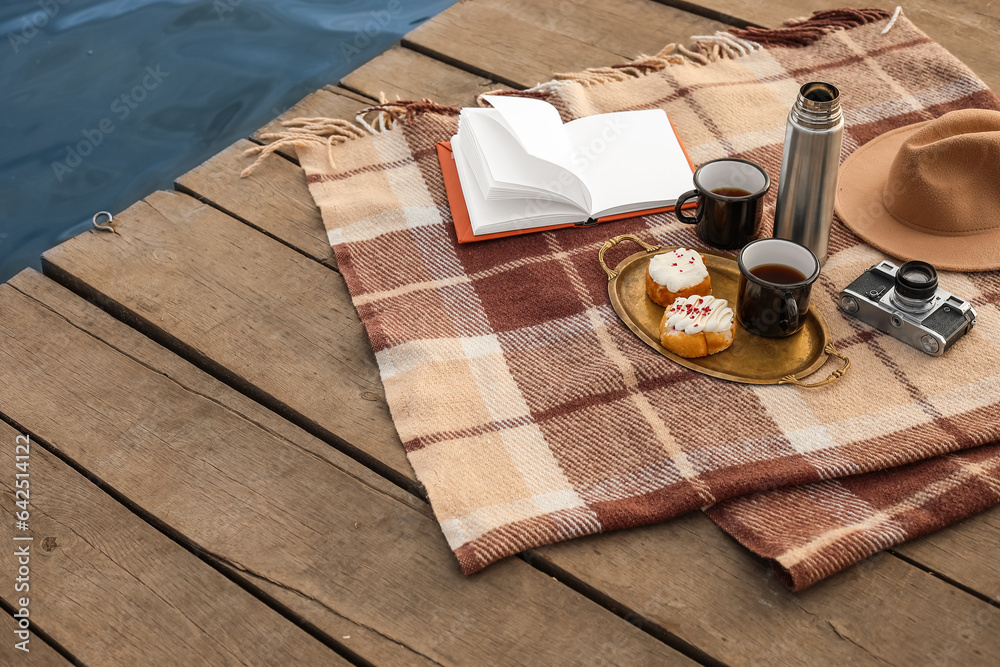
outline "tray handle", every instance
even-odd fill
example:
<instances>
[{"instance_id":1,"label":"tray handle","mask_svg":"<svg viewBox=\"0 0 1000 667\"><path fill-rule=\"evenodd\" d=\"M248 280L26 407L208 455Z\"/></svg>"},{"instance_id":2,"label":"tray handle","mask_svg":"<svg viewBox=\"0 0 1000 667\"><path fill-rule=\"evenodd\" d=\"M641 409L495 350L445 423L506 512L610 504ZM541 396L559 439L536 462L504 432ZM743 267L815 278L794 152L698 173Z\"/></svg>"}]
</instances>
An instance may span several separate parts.
<instances>
[{"instance_id":1,"label":"tray handle","mask_svg":"<svg viewBox=\"0 0 1000 667\"><path fill-rule=\"evenodd\" d=\"M610 269L605 262L604 258L605 252L619 243L626 240L632 241L643 247L646 252L652 252L658 250L662 246L651 245L646 243L636 236L629 234L622 234L611 239L604 243L599 251L598 258L601 266L607 275L609 282L615 278L618 274L617 270Z\"/></svg>"},{"instance_id":2,"label":"tray handle","mask_svg":"<svg viewBox=\"0 0 1000 667\"><path fill-rule=\"evenodd\" d=\"M786 384L790 384L805 388L813 388L825 386L834 382L845 374L851 366L850 360L835 349L832 343L828 343L823 350L828 354L836 357L843 361L843 367L833 371L829 377L824 380L814 383L805 383L799 380L792 375L788 375L781 378L778 382L779 385Z\"/></svg>"}]
</instances>

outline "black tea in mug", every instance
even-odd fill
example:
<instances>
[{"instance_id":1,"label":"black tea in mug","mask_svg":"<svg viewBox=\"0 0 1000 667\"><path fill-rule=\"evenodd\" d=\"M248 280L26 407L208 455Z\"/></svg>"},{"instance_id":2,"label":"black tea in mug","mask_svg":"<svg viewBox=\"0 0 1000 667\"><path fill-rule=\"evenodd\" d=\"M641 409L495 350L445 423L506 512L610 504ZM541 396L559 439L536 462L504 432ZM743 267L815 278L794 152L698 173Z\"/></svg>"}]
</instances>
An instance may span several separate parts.
<instances>
[{"instance_id":1,"label":"black tea in mug","mask_svg":"<svg viewBox=\"0 0 1000 667\"><path fill-rule=\"evenodd\" d=\"M718 195L726 197L746 197L751 195L752 193L746 190L734 187L722 187L711 190L712 193Z\"/></svg>"},{"instance_id":2,"label":"black tea in mug","mask_svg":"<svg viewBox=\"0 0 1000 667\"><path fill-rule=\"evenodd\" d=\"M814 253L803 245L785 239L765 238L747 244L740 252L737 261L740 272L736 309L737 318L742 327L754 335L774 338L790 336L798 332L804 325L808 310L811 287L820 274L820 264Z\"/></svg>"},{"instance_id":3,"label":"black tea in mug","mask_svg":"<svg viewBox=\"0 0 1000 667\"><path fill-rule=\"evenodd\" d=\"M737 158L727 158L707 162L697 169L693 177L695 189L681 195L675 203L675 213L679 221L696 225L695 231L701 240L710 245L725 249L735 249L740 248L755 237L759 229L763 211L763 198L769 189L770 181L766 171L757 164ZM698 197L694 216L685 213L681 208L686 201Z\"/></svg>"},{"instance_id":4,"label":"black tea in mug","mask_svg":"<svg viewBox=\"0 0 1000 667\"><path fill-rule=\"evenodd\" d=\"M779 264L764 264L750 269L750 273L764 281L779 284L792 284L806 281L806 276L796 269L787 265Z\"/></svg>"}]
</instances>

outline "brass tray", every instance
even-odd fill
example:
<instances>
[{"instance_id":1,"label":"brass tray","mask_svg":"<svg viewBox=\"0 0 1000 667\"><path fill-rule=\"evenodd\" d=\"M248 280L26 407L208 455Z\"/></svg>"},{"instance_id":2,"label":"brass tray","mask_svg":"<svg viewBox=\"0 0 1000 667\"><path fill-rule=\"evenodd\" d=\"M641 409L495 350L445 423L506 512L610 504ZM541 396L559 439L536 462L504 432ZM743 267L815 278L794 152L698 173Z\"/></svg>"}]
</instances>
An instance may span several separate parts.
<instances>
[{"instance_id":1,"label":"brass tray","mask_svg":"<svg viewBox=\"0 0 1000 667\"><path fill-rule=\"evenodd\" d=\"M793 384L806 387L824 386L841 377L850 366L850 361L834 349L827 326L820 313L814 308L809 309L804 327L797 333L787 338L766 338L750 334L737 322L733 343L727 350L713 355L691 359L678 356L662 346L659 341L659 324L665 309L650 300L646 294L645 279L649 259L656 254L673 250L678 246L652 246L627 233L605 242L599 252L599 262L609 277L609 295L613 306L623 323L654 350L683 366L702 374L735 382L754 384ZM739 274L735 259L707 250L700 250L711 278L713 296L727 300L735 311ZM624 259L612 270L604 262L604 252L624 240L634 241L645 249ZM812 384L803 383L800 379L817 371L831 355L838 357L845 364L825 380Z\"/></svg>"}]
</instances>

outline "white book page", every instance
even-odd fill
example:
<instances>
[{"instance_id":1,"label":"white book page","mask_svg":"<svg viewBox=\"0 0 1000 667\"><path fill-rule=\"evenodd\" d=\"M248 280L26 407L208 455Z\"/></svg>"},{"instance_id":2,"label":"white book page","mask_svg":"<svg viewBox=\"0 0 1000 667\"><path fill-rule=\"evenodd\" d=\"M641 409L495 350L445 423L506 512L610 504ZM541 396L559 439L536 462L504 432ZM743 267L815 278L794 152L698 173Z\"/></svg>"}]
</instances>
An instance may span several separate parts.
<instances>
[{"instance_id":1,"label":"white book page","mask_svg":"<svg viewBox=\"0 0 1000 667\"><path fill-rule=\"evenodd\" d=\"M566 124L565 129L571 143L576 149L572 157L571 168L583 179L592 196L591 215L595 217L621 212L672 204L679 195L694 187L691 168L663 109L602 114L581 118Z\"/></svg>"},{"instance_id":2,"label":"white book page","mask_svg":"<svg viewBox=\"0 0 1000 667\"><path fill-rule=\"evenodd\" d=\"M499 110L485 109L463 109L460 125L459 135L462 139L463 152L476 172L485 171L489 186L481 188L487 200L529 197L533 196L572 203L584 210L590 209L589 193L579 177L561 166L534 156L525 151L518 141L514 140L504 125ZM482 187L483 181L477 172L477 180Z\"/></svg>"},{"instance_id":3,"label":"white book page","mask_svg":"<svg viewBox=\"0 0 1000 667\"><path fill-rule=\"evenodd\" d=\"M487 201L477 186L470 166L464 155L462 140L457 134L452 140L452 149L473 232L478 235L556 224L579 222L586 219L586 213L577 206L562 202L529 198Z\"/></svg>"},{"instance_id":4,"label":"white book page","mask_svg":"<svg viewBox=\"0 0 1000 667\"><path fill-rule=\"evenodd\" d=\"M499 112L501 121L520 144L525 151L534 156L558 164L564 164L573 151L557 109L550 104L538 99L510 96L489 95L483 97Z\"/></svg>"}]
</instances>

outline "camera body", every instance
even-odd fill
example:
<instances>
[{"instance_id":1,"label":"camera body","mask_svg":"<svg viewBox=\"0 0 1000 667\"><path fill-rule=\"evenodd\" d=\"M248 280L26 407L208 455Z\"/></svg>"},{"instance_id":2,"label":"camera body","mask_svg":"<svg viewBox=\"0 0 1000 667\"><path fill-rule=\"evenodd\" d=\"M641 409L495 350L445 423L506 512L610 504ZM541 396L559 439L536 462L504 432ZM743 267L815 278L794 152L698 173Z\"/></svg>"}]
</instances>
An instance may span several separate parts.
<instances>
[{"instance_id":1,"label":"camera body","mask_svg":"<svg viewBox=\"0 0 1000 667\"><path fill-rule=\"evenodd\" d=\"M937 275L933 268L922 262L909 262L900 267L884 260L868 269L839 293L839 306L842 311L932 356L941 355L976 324L976 313L970 303L937 287ZM930 272L926 280L920 276L924 291L914 293L906 289L906 281L899 272L911 264L919 264L928 268Z\"/></svg>"}]
</instances>

